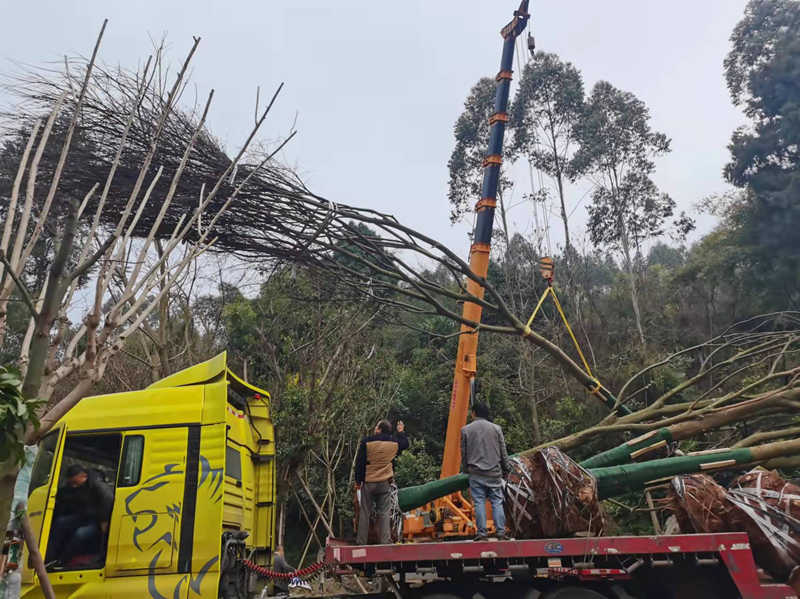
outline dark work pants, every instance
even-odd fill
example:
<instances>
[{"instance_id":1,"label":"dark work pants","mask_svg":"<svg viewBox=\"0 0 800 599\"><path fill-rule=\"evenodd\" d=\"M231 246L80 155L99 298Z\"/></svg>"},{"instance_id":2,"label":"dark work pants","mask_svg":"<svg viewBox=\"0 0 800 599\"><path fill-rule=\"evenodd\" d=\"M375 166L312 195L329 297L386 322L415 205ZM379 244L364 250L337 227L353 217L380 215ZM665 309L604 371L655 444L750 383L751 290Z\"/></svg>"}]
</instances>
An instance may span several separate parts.
<instances>
[{"instance_id":1,"label":"dark work pants","mask_svg":"<svg viewBox=\"0 0 800 599\"><path fill-rule=\"evenodd\" d=\"M379 544L391 544L390 529L390 481L379 482L366 482L361 485L359 511L359 518L357 534L357 544L362 545L367 544L371 514L373 513L373 503Z\"/></svg>"},{"instance_id":2,"label":"dark work pants","mask_svg":"<svg viewBox=\"0 0 800 599\"><path fill-rule=\"evenodd\" d=\"M47 561L58 560L67 566L71 560L78 555L95 554L99 552L100 542L100 528L96 521L77 514L58 516L54 521L52 526L48 545L47 556Z\"/></svg>"}]
</instances>

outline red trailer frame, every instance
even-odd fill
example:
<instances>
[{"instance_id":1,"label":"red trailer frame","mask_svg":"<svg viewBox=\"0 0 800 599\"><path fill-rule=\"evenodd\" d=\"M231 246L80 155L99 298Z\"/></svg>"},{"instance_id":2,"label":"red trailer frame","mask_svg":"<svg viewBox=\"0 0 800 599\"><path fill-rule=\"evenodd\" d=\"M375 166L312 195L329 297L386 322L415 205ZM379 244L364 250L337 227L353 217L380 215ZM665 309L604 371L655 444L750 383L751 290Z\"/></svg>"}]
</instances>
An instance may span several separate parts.
<instances>
[{"instance_id":1,"label":"red trailer frame","mask_svg":"<svg viewBox=\"0 0 800 599\"><path fill-rule=\"evenodd\" d=\"M787 585L761 582L746 533L603 537L472 542L468 541L428 542L386 545L350 545L331 538L325 550L328 562L342 566L371 567L380 574L402 574L412 572L430 572L432 568L445 571L463 571L496 575L524 569L538 578L565 579L588 581L628 581L637 567L645 563L669 567L674 558L696 558L698 563L709 563L716 559L724 565L743 599L798 599L798 595ZM615 567L592 567L592 561L615 562Z\"/></svg>"}]
</instances>

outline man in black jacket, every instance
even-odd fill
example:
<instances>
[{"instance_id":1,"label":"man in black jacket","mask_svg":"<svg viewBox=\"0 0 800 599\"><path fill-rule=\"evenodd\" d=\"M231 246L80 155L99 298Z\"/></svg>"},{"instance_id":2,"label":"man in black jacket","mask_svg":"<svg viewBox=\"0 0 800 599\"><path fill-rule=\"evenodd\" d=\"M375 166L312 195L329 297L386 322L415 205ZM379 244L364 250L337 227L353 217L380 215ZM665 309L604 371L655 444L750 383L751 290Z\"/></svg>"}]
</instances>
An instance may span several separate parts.
<instances>
[{"instance_id":1,"label":"man in black jacket","mask_svg":"<svg viewBox=\"0 0 800 599\"><path fill-rule=\"evenodd\" d=\"M386 420L382 420L375 426L374 434L361 440L357 455L355 476L356 487L360 492L357 544L367 544L370 519L374 507L379 544L387 544L391 542L390 527L390 492L393 479L393 459L409 445L402 420L397 422L397 435L393 437L391 424Z\"/></svg>"},{"instance_id":2,"label":"man in black jacket","mask_svg":"<svg viewBox=\"0 0 800 599\"><path fill-rule=\"evenodd\" d=\"M113 505L113 495L111 490L103 483L90 476L83 466L73 464L68 467L66 473L66 483L57 491L53 521L48 547L47 561L67 566L77 555L95 555L100 553L108 526L109 519Z\"/></svg>"}]
</instances>

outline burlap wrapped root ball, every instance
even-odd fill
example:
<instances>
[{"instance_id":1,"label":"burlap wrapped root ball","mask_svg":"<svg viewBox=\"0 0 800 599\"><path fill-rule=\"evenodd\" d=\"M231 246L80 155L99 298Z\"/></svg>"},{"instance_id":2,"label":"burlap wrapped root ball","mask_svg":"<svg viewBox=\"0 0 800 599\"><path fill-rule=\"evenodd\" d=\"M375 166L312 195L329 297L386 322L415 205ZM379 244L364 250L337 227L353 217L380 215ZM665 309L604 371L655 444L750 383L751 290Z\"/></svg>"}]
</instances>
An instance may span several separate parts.
<instances>
[{"instance_id":1,"label":"burlap wrapped root ball","mask_svg":"<svg viewBox=\"0 0 800 599\"><path fill-rule=\"evenodd\" d=\"M755 561L776 580L785 581L800 562L800 487L787 482L776 473L759 468L735 479L729 489L728 500L735 509L731 510L728 517L730 530L740 530L748 533Z\"/></svg>"},{"instance_id":2,"label":"burlap wrapped root ball","mask_svg":"<svg viewBox=\"0 0 800 599\"><path fill-rule=\"evenodd\" d=\"M693 533L697 532L706 533L723 532L729 530L726 516L731 507L727 499L727 490L716 482L712 477L702 474L692 474L690 475L677 476L672 479L667 498L667 506L675 515L682 533Z\"/></svg>"},{"instance_id":3,"label":"burlap wrapped root ball","mask_svg":"<svg viewBox=\"0 0 800 599\"><path fill-rule=\"evenodd\" d=\"M511 469L505 491L505 500L507 523L510 533L516 538L552 538L570 536L579 533L597 536L605 533L607 520L598 497L596 481L589 472L557 448L549 447L528 455L511 458Z\"/></svg>"},{"instance_id":4,"label":"burlap wrapped root ball","mask_svg":"<svg viewBox=\"0 0 800 599\"><path fill-rule=\"evenodd\" d=\"M673 479L669 493L668 502L680 525L681 532L690 533L744 532L748 534L754 558L758 565L778 581L786 581L800 563L800 487L787 482L776 473L760 469L755 469L735 479L727 491L707 475L697 474L680 476Z\"/></svg>"}]
</instances>

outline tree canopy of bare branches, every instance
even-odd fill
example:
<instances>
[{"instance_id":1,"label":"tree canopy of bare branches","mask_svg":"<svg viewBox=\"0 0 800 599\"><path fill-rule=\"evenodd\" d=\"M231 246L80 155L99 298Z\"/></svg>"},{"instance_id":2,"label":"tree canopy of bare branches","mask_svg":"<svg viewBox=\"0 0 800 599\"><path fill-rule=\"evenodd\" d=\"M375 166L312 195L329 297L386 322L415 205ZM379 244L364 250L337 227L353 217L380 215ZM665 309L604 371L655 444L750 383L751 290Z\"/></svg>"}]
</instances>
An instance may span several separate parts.
<instances>
[{"instance_id":1,"label":"tree canopy of bare branches","mask_svg":"<svg viewBox=\"0 0 800 599\"><path fill-rule=\"evenodd\" d=\"M190 119L176 107L186 86L188 68L201 40L196 37L176 74L168 75L162 63L162 47L149 58L140 72L116 76L98 67L97 60L105 26L104 22L90 58L81 65L77 76L68 60L63 76L51 80L33 75L25 83L17 82L26 110L17 114L16 139L22 143L15 170L7 172L12 185L2 190L4 221L0 243L0 344L4 341L9 301L19 297L27 309L28 325L19 347L19 363L24 373L22 395L49 403L42 409L41 428L29 427L25 440L32 443L79 401L102 378L109 359L121 351L129 334L139 329L173 286L181 284L195 259L213 245L220 217L234 204L240 191L273 157L269 153L235 177L236 168L264 122L281 87L258 115L237 156L226 161L195 190L191 204L177 194L185 173L203 162L197 158L210 143L205 123L214 95L213 89ZM29 287L31 256L42 251L46 267L39 288ZM7 460L0 465L3 482L12 479L17 463ZM79 323L72 324L79 294L87 301ZM0 485L0 505L9 498L13 485ZM64 384L70 387L56 402L49 401ZM6 165L14 156L14 142L4 155ZM0 510L0 529L5 527L8 510Z\"/></svg>"}]
</instances>

